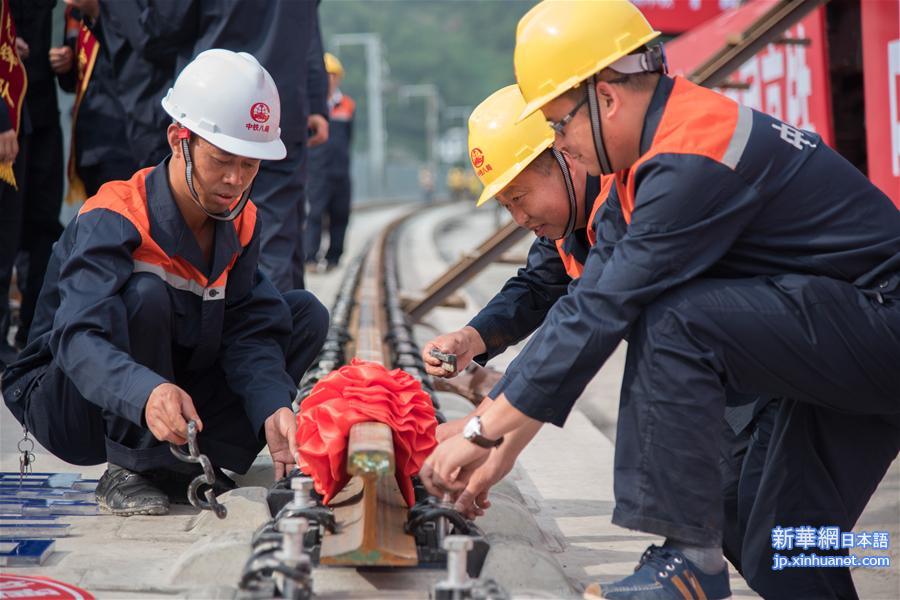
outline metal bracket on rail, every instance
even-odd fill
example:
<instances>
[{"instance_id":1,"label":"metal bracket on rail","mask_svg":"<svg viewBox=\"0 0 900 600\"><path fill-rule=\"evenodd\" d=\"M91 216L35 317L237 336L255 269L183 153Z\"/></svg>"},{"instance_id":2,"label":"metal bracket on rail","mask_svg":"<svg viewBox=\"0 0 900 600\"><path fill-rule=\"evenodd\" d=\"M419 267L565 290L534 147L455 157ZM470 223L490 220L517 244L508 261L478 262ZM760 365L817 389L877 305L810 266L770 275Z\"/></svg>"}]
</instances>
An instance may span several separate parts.
<instances>
[{"instance_id":1,"label":"metal bracket on rail","mask_svg":"<svg viewBox=\"0 0 900 600\"><path fill-rule=\"evenodd\" d=\"M256 549L246 563L239 585L238 600L253 600L265 598L282 598L292 600L309 600L312 596L312 562L304 547L309 524L306 519L298 517L288 517L281 520L278 524L280 543L273 541L264 549Z\"/></svg>"},{"instance_id":2,"label":"metal bracket on rail","mask_svg":"<svg viewBox=\"0 0 900 600\"><path fill-rule=\"evenodd\" d=\"M489 547L483 533L473 522L469 521L449 503L429 495L418 478L414 476L413 481L417 502L409 511L404 530L415 537L420 567L443 568L449 559L443 543L448 536L465 536L472 540L472 551L467 554L467 572L472 577L477 577L481 572Z\"/></svg>"}]
</instances>

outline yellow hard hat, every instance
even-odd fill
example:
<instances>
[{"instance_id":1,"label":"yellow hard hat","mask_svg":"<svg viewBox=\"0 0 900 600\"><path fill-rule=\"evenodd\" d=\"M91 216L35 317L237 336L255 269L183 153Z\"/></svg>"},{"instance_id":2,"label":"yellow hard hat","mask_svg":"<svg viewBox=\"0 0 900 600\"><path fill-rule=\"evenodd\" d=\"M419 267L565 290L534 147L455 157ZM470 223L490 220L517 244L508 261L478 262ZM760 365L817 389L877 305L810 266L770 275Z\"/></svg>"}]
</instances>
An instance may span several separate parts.
<instances>
[{"instance_id":1,"label":"yellow hard hat","mask_svg":"<svg viewBox=\"0 0 900 600\"><path fill-rule=\"evenodd\" d=\"M328 52L324 52L324 60L327 73L336 75L340 77L344 77L344 69L340 60L335 56Z\"/></svg>"},{"instance_id":2,"label":"yellow hard hat","mask_svg":"<svg viewBox=\"0 0 900 600\"><path fill-rule=\"evenodd\" d=\"M476 107L468 121L469 139L469 155L474 171L484 186L476 205L481 205L501 191L539 155L553 144L554 133L541 114L517 122L526 104L517 85L511 85L498 90Z\"/></svg>"},{"instance_id":3,"label":"yellow hard hat","mask_svg":"<svg viewBox=\"0 0 900 600\"><path fill-rule=\"evenodd\" d=\"M520 114L522 119L538 110L547 103L646 43L659 36L636 6L627 0L543 0L526 13L518 23L514 56L514 67L517 81L527 105Z\"/></svg>"}]
</instances>

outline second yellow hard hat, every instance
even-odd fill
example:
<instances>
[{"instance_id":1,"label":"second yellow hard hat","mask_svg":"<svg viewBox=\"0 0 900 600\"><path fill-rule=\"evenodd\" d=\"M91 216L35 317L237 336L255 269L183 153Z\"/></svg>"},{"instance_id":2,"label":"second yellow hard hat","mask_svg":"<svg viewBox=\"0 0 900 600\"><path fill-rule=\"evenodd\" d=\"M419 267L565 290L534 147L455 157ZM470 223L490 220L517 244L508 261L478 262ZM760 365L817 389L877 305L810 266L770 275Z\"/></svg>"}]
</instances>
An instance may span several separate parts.
<instances>
[{"instance_id":1,"label":"second yellow hard hat","mask_svg":"<svg viewBox=\"0 0 900 600\"><path fill-rule=\"evenodd\" d=\"M473 169L484 187L477 202L478 207L503 189L539 155L553 144L554 134L542 115L537 114L523 120L518 120L526 104L517 85L511 85L496 91L475 108L469 119L469 156Z\"/></svg>"},{"instance_id":2,"label":"second yellow hard hat","mask_svg":"<svg viewBox=\"0 0 900 600\"><path fill-rule=\"evenodd\" d=\"M340 60L335 56L328 52L324 52L324 60L327 73L336 75L340 77L344 77L344 69Z\"/></svg>"}]
</instances>

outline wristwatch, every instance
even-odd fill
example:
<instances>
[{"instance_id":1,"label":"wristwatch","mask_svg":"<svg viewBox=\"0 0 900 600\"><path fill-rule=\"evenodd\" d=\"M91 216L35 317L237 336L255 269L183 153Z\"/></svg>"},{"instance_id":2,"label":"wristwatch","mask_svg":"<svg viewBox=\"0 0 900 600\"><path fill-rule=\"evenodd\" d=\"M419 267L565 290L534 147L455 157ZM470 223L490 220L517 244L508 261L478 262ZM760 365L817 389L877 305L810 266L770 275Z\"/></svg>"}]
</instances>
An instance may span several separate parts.
<instances>
[{"instance_id":1,"label":"wristwatch","mask_svg":"<svg viewBox=\"0 0 900 600\"><path fill-rule=\"evenodd\" d=\"M483 448L493 448L498 446L504 441L502 436L498 439L494 440L487 438L482 435L482 426L480 416L475 416L467 422L463 430L463 438Z\"/></svg>"}]
</instances>

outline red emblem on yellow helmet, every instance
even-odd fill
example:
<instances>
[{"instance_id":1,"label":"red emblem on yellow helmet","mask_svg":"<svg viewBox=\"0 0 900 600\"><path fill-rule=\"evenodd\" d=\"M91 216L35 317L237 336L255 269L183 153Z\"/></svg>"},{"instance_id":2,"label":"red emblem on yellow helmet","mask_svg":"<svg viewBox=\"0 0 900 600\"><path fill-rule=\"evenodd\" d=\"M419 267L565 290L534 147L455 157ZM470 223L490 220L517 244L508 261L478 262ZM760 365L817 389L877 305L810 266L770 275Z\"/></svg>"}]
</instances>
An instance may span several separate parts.
<instances>
[{"instance_id":1,"label":"red emblem on yellow helmet","mask_svg":"<svg viewBox=\"0 0 900 600\"><path fill-rule=\"evenodd\" d=\"M471 151L471 161L473 165L476 169L480 168L484 162L484 155L480 148L473 148Z\"/></svg>"}]
</instances>

